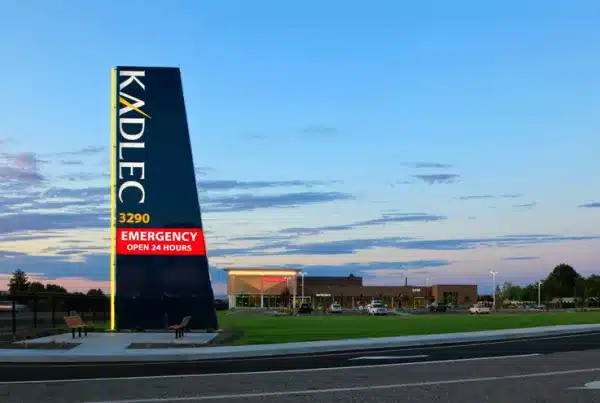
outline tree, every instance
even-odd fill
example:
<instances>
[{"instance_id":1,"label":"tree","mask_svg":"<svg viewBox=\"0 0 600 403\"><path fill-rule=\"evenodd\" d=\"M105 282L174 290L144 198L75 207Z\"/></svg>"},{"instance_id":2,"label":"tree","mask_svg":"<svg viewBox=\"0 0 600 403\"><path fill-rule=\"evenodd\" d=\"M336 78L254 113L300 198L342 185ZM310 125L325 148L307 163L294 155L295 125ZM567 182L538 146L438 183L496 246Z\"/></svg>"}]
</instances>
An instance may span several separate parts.
<instances>
[{"instance_id":1,"label":"tree","mask_svg":"<svg viewBox=\"0 0 600 403\"><path fill-rule=\"evenodd\" d=\"M283 306L288 307L289 305L290 296L291 294L289 288L286 286L281 295L281 302Z\"/></svg>"},{"instance_id":2,"label":"tree","mask_svg":"<svg viewBox=\"0 0 600 403\"><path fill-rule=\"evenodd\" d=\"M521 301L536 301L537 303L538 297L538 287L537 282L536 284L532 284L525 286L527 287L522 288L522 296Z\"/></svg>"},{"instance_id":3,"label":"tree","mask_svg":"<svg viewBox=\"0 0 600 403\"><path fill-rule=\"evenodd\" d=\"M45 287L42 283L38 282L31 282L28 287L28 291L34 293L41 293L45 291Z\"/></svg>"},{"instance_id":4,"label":"tree","mask_svg":"<svg viewBox=\"0 0 600 403\"><path fill-rule=\"evenodd\" d=\"M9 282L9 291L14 293L15 292L24 292L28 291L29 285L29 281L28 277L24 271L20 270L16 270L13 275Z\"/></svg>"},{"instance_id":5,"label":"tree","mask_svg":"<svg viewBox=\"0 0 600 403\"><path fill-rule=\"evenodd\" d=\"M586 279L586 293L588 297L591 297L600 298L600 276L596 275L592 275Z\"/></svg>"},{"instance_id":6,"label":"tree","mask_svg":"<svg viewBox=\"0 0 600 403\"><path fill-rule=\"evenodd\" d=\"M87 292L87 296L104 296L104 294L102 290L100 289L91 289Z\"/></svg>"},{"instance_id":7,"label":"tree","mask_svg":"<svg viewBox=\"0 0 600 403\"><path fill-rule=\"evenodd\" d=\"M573 267L565 263L558 264L544 281L543 286L546 292L548 299L556 298L573 297L576 295L576 286L581 278L581 275L575 271Z\"/></svg>"},{"instance_id":8,"label":"tree","mask_svg":"<svg viewBox=\"0 0 600 403\"><path fill-rule=\"evenodd\" d=\"M67 291L64 287L54 284L47 284L46 287L46 292L57 293L62 293L66 294L67 292Z\"/></svg>"},{"instance_id":9,"label":"tree","mask_svg":"<svg viewBox=\"0 0 600 403\"><path fill-rule=\"evenodd\" d=\"M519 301L522 300L523 296L523 289L518 285L514 285L511 283L507 282L506 281L502 287L502 297L507 300L515 301Z\"/></svg>"}]
</instances>

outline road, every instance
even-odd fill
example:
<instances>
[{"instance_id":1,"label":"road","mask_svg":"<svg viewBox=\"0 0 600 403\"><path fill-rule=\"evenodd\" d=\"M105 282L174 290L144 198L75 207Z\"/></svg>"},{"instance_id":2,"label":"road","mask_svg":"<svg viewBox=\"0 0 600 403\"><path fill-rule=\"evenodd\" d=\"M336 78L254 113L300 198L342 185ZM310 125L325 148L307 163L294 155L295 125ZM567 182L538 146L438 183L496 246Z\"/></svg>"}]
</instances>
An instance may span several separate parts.
<instances>
[{"instance_id":1,"label":"road","mask_svg":"<svg viewBox=\"0 0 600 403\"><path fill-rule=\"evenodd\" d=\"M87 402L140 403L223 401L251 403L256 402L410 402L414 401L515 403L537 401L561 403L600 401L600 389L572 389L600 379L600 333L581 335L473 344L334 353L299 357L295 356L188 363L120 364L78 364L45 366L0 364L0 400L4 403L29 402Z\"/></svg>"}]
</instances>

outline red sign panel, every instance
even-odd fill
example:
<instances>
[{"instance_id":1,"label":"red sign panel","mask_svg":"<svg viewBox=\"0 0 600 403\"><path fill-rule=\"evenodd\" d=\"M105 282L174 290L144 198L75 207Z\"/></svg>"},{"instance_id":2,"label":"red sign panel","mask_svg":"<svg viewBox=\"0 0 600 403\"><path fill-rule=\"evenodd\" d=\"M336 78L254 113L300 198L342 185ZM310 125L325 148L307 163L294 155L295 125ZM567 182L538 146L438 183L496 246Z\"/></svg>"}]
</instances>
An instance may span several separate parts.
<instances>
[{"instance_id":1,"label":"red sign panel","mask_svg":"<svg viewBox=\"0 0 600 403\"><path fill-rule=\"evenodd\" d=\"M117 254L122 255L195 255L204 256L206 253L205 242L202 229L196 228L190 229L178 228L160 229L138 228L117 228Z\"/></svg>"}]
</instances>

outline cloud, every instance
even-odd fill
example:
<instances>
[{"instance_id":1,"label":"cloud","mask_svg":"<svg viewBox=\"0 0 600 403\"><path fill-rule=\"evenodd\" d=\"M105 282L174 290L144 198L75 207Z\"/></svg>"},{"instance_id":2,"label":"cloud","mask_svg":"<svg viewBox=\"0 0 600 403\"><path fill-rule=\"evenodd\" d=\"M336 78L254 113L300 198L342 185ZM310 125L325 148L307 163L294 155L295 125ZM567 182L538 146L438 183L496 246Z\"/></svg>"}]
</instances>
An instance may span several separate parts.
<instances>
[{"instance_id":1,"label":"cloud","mask_svg":"<svg viewBox=\"0 0 600 403\"><path fill-rule=\"evenodd\" d=\"M402 163L402 165L418 169L426 168L430 168L445 169L452 168L451 164L440 163L430 162L404 162L406 163Z\"/></svg>"},{"instance_id":2,"label":"cloud","mask_svg":"<svg viewBox=\"0 0 600 403\"><path fill-rule=\"evenodd\" d=\"M476 195L462 196L455 198L461 200L483 199L488 199L515 198L519 198L523 196L522 194L510 194L494 195L487 194L483 195Z\"/></svg>"},{"instance_id":3,"label":"cloud","mask_svg":"<svg viewBox=\"0 0 600 403\"><path fill-rule=\"evenodd\" d=\"M278 208L289 208L298 207L302 205L325 203L333 201L352 200L356 198L349 194L341 192L298 192L273 195L240 194L223 196L201 196L201 201L204 211L213 212L230 212L251 211L259 209Z\"/></svg>"},{"instance_id":4,"label":"cloud","mask_svg":"<svg viewBox=\"0 0 600 403\"><path fill-rule=\"evenodd\" d=\"M0 138L0 145L3 145L11 143L14 141L12 138L8 137L3 137L5 138Z\"/></svg>"},{"instance_id":5,"label":"cloud","mask_svg":"<svg viewBox=\"0 0 600 403\"><path fill-rule=\"evenodd\" d=\"M531 202L533 203L518 204L511 206L518 209L530 209L537 206L537 202Z\"/></svg>"},{"instance_id":6,"label":"cloud","mask_svg":"<svg viewBox=\"0 0 600 403\"><path fill-rule=\"evenodd\" d=\"M480 238L433 239L425 240L408 237L390 237L353 239L318 242L296 243L293 237L286 238L282 237L271 240L260 245L249 248L229 249L223 253L218 249L211 252L211 256L215 254L219 256L230 256L248 255L259 256L276 254L277 255L338 255L353 254L359 251L376 248L392 248L408 250L429 250L442 251L471 250L479 248L487 248L496 247L501 248L526 245L554 243L570 241L599 240L600 236L571 236L553 235L525 234L523 235L509 235L496 237Z\"/></svg>"},{"instance_id":7,"label":"cloud","mask_svg":"<svg viewBox=\"0 0 600 403\"><path fill-rule=\"evenodd\" d=\"M196 176L205 176L214 171L214 168L206 166L196 166L195 168L195 172Z\"/></svg>"},{"instance_id":8,"label":"cloud","mask_svg":"<svg viewBox=\"0 0 600 403\"><path fill-rule=\"evenodd\" d=\"M57 179L69 181L74 182L82 181L83 182L88 182L98 180L110 179L110 175L107 173L83 172L77 172L73 173L63 174L56 177Z\"/></svg>"},{"instance_id":9,"label":"cloud","mask_svg":"<svg viewBox=\"0 0 600 403\"><path fill-rule=\"evenodd\" d=\"M584 204L577 206L580 208L600 208L600 202L593 202Z\"/></svg>"},{"instance_id":10,"label":"cloud","mask_svg":"<svg viewBox=\"0 0 600 403\"><path fill-rule=\"evenodd\" d=\"M62 165L82 165L83 163L82 161L78 160L61 160L60 163Z\"/></svg>"},{"instance_id":11,"label":"cloud","mask_svg":"<svg viewBox=\"0 0 600 403\"><path fill-rule=\"evenodd\" d=\"M43 190L26 190L10 196L0 195L0 234L4 234L25 231L42 231L60 229L93 228L108 228L109 212L108 204L109 194L109 187L70 188L53 187Z\"/></svg>"},{"instance_id":12,"label":"cloud","mask_svg":"<svg viewBox=\"0 0 600 403\"><path fill-rule=\"evenodd\" d=\"M446 184L455 183L461 175L455 174L416 174L418 175L413 175L413 177L431 185L432 184Z\"/></svg>"},{"instance_id":13,"label":"cloud","mask_svg":"<svg viewBox=\"0 0 600 403\"><path fill-rule=\"evenodd\" d=\"M377 277L382 276L388 277L401 276L405 276L407 270L442 267L455 263L447 260L414 260L412 261L381 262L375 261L366 263L354 262L338 265L310 265L294 264L278 266L266 266L263 268L278 268L299 269L304 271L311 275L315 273L337 275L343 275L350 273L359 276Z\"/></svg>"},{"instance_id":14,"label":"cloud","mask_svg":"<svg viewBox=\"0 0 600 403\"><path fill-rule=\"evenodd\" d=\"M21 152L17 153L0 153L0 185L13 185L17 184L24 185L34 185L43 183L45 178L41 173L39 169L39 164L47 161L40 160L35 153L27 152Z\"/></svg>"},{"instance_id":15,"label":"cloud","mask_svg":"<svg viewBox=\"0 0 600 403\"><path fill-rule=\"evenodd\" d=\"M502 260L509 261L515 261L532 260L536 260L541 258L537 256L525 256L523 257L511 257L505 258Z\"/></svg>"},{"instance_id":16,"label":"cloud","mask_svg":"<svg viewBox=\"0 0 600 403\"><path fill-rule=\"evenodd\" d=\"M275 181L249 181L227 180L198 180L197 184L199 191L217 191L240 190L263 189L289 187L303 187L312 188L318 186L323 186L340 183L340 181L331 180L327 181L317 180L297 180Z\"/></svg>"},{"instance_id":17,"label":"cloud","mask_svg":"<svg viewBox=\"0 0 600 403\"><path fill-rule=\"evenodd\" d=\"M304 236L310 236L322 234L326 232L343 231L363 227L383 225L391 223L408 222L427 222L444 220L448 217L424 213L403 213L392 211L388 211L378 218L367 220L353 222L348 224L313 227L292 227L282 229L273 234L263 235L255 235L231 238L234 241L259 241L268 242L272 245L284 246L288 244L283 243L275 244L272 242L283 241L289 241Z\"/></svg>"},{"instance_id":18,"label":"cloud","mask_svg":"<svg viewBox=\"0 0 600 403\"><path fill-rule=\"evenodd\" d=\"M391 223L410 222L428 222L446 220L446 216L435 215L427 213L404 213L393 211L388 211L377 218L368 220L358 221L342 225L327 226L308 228L303 227L289 228L281 230L280 233L285 234L294 234L298 236L305 235L315 235L330 231L342 231L362 227L382 225Z\"/></svg>"},{"instance_id":19,"label":"cloud","mask_svg":"<svg viewBox=\"0 0 600 403\"><path fill-rule=\"evenodd\" d=\"M497 197L493 195L472 195L470 196L462 196L457 198L457 199L462 200L481 199L491 199Z\"/></svg>"},{"instance_id":20,"label":"cloud","mask_svg":"<svg viewBox=\"0 0 600 403\"><path fill-rule=\"evenodd\" d=\"M0 216L0 234L25 231L41 231L61 229L94 228L109 228L109 218L108 211L100 213L91 212L89 213L80 212L74 213L23 213Z\"/></svg>"},{"instance_id":21,"label":"cloud","mask_svg":"<svg viewBox=\"0 0 600 403\"><path fill-rule=\"evenodd\" d=\"M86 156L93 155L107 151L107 147L103 146L87 146L80 149L69 151L59 152L50 154L47 156L55 157L78 156Z\"/></svg>"},{"instance_id":22,"label":"cloud","mask_svg":"<svg viewBox=\"0 0 600 403\"><path fill-rule=\"evenodd\" d=\"M18 269L29 268L37 268L33 270L25 270L32 281L39 281L46 283L71 284L66 288L72 291L86 291L91 288L103 288L108 285L107 279L108 277L109 257L108 253L85 254L78 260L73 260L71 256L60 254L53 256L38 256L6 251L0 251L0 280L4 277L7 282L12 272ZM0 284L0 289L6 288L5 284ZM96 285L99 281L101 285Z\"/></svg>"},{"instance_id":23,"label":"cloud","mask_svg":"<svg viewBox=\"0 0 600 403\"><path fill-rule=\"evenodd\" d=\"M409 185L417 183L413 181L398 181L394 183L392 183L388 186L391 188L395 188L397 184L398 185Z\"/></svg>"}]
</instances>

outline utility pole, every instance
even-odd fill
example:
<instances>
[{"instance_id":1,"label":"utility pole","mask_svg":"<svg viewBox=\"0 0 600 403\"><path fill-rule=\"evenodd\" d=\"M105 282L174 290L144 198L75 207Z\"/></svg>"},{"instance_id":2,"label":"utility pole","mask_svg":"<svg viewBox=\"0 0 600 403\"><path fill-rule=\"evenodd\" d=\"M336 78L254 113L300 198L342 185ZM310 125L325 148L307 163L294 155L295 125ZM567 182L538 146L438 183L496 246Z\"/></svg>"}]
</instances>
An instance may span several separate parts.
<instances>
[{"instance_id":1,"label":"utility pole","mask_svg":"<svg viewBox=\"0 0 600 403\"><path fill-rule=\"evenodd\" d=\"M492 275L493 279L493 310L496 310L496 276L498 273L497 271L493 270L491 270L490 273Z\"/></svg>"},{"instance_id":2,"label":"utility pole","mask_svg":"<svg viewBox=\"0 0 600 403\"><path fill-rule=\"evenodd\" d=\"M538 307L541 306L541 289L542 281L538 281Z\"/></svg>"}]
</instances>

